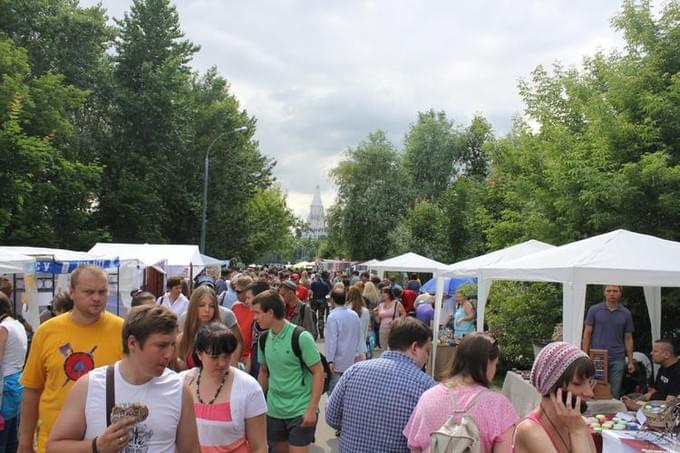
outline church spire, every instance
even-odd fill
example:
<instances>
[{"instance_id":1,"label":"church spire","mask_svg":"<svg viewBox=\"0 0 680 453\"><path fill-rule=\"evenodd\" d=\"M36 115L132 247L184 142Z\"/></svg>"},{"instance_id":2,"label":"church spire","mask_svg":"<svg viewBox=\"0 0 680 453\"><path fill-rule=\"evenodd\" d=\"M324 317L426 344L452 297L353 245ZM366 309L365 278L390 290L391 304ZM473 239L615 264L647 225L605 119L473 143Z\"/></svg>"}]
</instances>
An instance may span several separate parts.
<instances>
[{"instance_id":1,"label":"church spire","mask_svg":"<svg viewBox=\"0 0 680 453\"><path fill-rule=\"evenodd\" d=\"M310 206L310 211L307 220L309 230L304 233L303 237L318 239L326 237L325 219L323 203L322 203L319 184L317 185L314 193L312 202Z\"/></svg>"}]
</instances>

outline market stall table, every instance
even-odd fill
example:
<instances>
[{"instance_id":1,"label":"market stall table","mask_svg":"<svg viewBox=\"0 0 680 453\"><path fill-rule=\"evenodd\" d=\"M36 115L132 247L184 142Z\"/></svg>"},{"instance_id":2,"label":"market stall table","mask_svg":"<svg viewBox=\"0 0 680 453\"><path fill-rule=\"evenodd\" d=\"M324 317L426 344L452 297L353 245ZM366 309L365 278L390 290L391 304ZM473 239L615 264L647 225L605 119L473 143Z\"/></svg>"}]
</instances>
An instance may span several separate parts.
<instances>
[{"instance_id":1,"label":"market stall table","mask_svg":"<svg viewBox=\"0 0 680 453\"><path fill-rule=\"evenodd\" d=\"M653 433L645 433L638 431L624 431L604 430L602 433L602 453L639 453L643 451L676 452L680 452L680 445L672 446L670 441L665 441L660 435Z\"/></svg>"}]
</instances>

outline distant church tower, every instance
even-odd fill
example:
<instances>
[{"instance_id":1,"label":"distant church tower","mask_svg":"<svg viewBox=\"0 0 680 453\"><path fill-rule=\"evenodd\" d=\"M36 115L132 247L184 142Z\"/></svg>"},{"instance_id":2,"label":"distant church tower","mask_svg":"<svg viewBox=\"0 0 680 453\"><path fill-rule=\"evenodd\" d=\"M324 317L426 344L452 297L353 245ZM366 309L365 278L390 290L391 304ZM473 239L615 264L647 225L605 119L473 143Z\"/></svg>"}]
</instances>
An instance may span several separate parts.
<instances>
[{"instance_id":1,"label":"distant church tower","mask_svg":"<svg viewBox=\"0 0 680 453\"><path fill-rule=\"evenodd\" d=\"M318 239L326 237L326 229L324 212L324 208L321 199L320 192L320 188L317 184L314 194L312 202L310 206L310 212L307 220L310 230L304 233L302 237L309 238Z\"/></svg>"}]
</instances>

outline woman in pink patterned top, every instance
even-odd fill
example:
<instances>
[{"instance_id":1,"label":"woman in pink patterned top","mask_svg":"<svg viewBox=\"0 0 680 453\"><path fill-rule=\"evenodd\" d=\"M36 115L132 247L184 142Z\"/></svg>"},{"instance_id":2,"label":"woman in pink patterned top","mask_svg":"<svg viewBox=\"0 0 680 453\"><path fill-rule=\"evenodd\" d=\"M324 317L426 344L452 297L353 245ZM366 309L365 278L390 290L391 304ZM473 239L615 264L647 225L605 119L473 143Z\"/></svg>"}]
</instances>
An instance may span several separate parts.
<instances>
[{"instance_id":1,"label":"woman in pink patterned top","mask_svg":"<svg viewBox=\"0 0 680 453\"><path fill-rule=\"evenodd\" d=\"M448 377L440 384L423 393L403 433L412 452L429 452L431 442L430 434L440 428L452 413L450 392L452 392L458 408L466 407L473 398L477 398L469 411L479 429L483 451L490 453L510 453L512 446L512 433L519 418L509 400L501 393L488 389L495 374L500 350L494 339L485 334L474 333L466 336L457 348Z\"/></svg>"},{"instance_id":2,"label":"woman in pink patterned top","mask_svg":"<svg viewBox=\"0 0 680 453\"><path fill-rule=\"evenodd\" d=\"M519 423L515 432L514 447L516 453L565 453L569 452L596 453L596 448L589 428L581 415L587 408L586 401L593 397L593 377L595 370L592 361L581 349L566 342L554 342L545 346L536 357L531 372L530 381L542 397L538 407Z\"/></svg>"},{"instance_id":3,"label":"woman in pink patterned top","mask_svg":"<svg viewBox=\"0 0 680 453\"><path fill-rule=\"evenodd\" d=\"M267 407L263 392L257 381L251 376L230 365L231 356L237 345L237 339L227 327L217 321L201 326L197 333L194 345L202 364L200 368L194 368L183 373L185 382L189 387L193 396L201 453L267 453L266 432L266 417Z\"/></svg>"}]
</instances>

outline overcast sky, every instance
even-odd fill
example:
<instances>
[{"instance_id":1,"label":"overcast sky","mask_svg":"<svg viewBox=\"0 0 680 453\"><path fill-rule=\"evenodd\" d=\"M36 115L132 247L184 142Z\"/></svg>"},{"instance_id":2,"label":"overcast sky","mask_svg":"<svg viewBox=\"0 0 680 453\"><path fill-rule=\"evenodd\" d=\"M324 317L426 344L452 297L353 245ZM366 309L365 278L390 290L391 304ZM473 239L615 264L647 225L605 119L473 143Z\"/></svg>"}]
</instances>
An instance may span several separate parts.
<instances>
[{"instance_id":1,"label":"overcast sky","mask_svg":"<svg viewBox=\"0 0 680 453\"><path fill-rule=\"evenodd\" d=\"M355 1L281 0L269 1L177 0L176 4L185 36L202 47L192 65L201 72L214 65L229 82L242 107L258 119L256 137L263 153L279 161L274 173L288 194L288 205L298 215L306 219L315 185L319 184L326 209L333 202L335 190L327 174L349 147L354 147L372 131L382 128L401 150L405 134L420 110L444 110L456 123L466 125L477 111L491 121L498 136L508 132L512 115L523 111L516 84L540 63L548 67L556 60L567 66L580 65L582 58L600 48L609 50L621 46L621 37L611 29L610 20L621 8L621 1L605 0L422 1L412 0ZM128 10L132 0L101 0L110 17L120 18ZM98 0L81 0L82 5L94 5Z\"/></svg>"}]
</instances>

